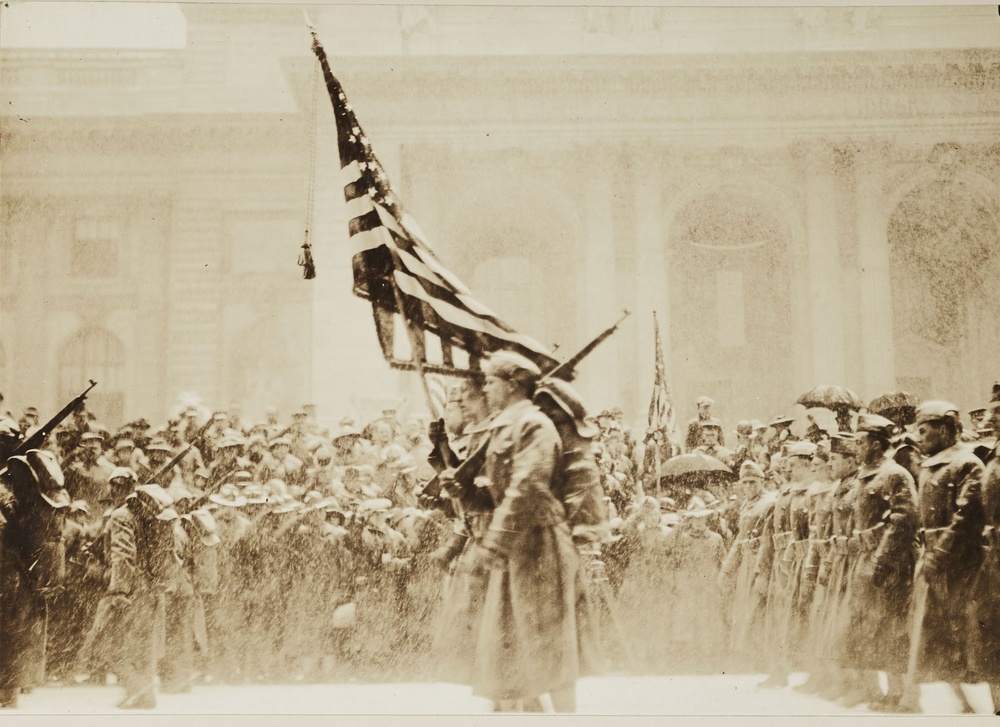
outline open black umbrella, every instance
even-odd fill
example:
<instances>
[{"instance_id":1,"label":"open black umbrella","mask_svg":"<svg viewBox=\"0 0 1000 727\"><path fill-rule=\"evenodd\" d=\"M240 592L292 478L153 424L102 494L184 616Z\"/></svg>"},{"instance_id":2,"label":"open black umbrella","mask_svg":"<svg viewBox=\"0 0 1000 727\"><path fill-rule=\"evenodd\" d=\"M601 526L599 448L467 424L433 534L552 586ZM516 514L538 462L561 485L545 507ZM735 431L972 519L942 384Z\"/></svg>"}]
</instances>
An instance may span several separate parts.
<instances>
[{"instance_id":1,"label":"open black umbrella","mask_svg":"<svg viewBox=\"0 0 1000 727\"><path fill-rule=\"evenodd\" d=\"M720 498L728 496L729 487L736 477L732 469L718 459L700 452L692 452L672 457L661 465L658 486L661 492L676 499L688 495L695 490L708 490Z\"/></svg>"},{"instance_id":2,"label":"open black umbrella","mask_svg":"<svg viewBox=\"0 0 1000 727\"><path fill-rule=\"evenodd\" d=\"M826 408L836 412L843 410L859 411L864 405L863 401L851 390L845 387L837 385L819 385L801 395L795 402L808 408Z\"/></svg>"},{"instance_id":3,"label":"open black umbrella","mask_svg":"<svg viewBox=\"0 0 1000 727\"><path fill-rule=\"evenodd\" d=\"M900 427L904 427L914 422L916 408L919 403L918 398L904 391L896 391L883 394L871 400L867 407L869 412L888 418Z\"/></svg>"}]
</instances>

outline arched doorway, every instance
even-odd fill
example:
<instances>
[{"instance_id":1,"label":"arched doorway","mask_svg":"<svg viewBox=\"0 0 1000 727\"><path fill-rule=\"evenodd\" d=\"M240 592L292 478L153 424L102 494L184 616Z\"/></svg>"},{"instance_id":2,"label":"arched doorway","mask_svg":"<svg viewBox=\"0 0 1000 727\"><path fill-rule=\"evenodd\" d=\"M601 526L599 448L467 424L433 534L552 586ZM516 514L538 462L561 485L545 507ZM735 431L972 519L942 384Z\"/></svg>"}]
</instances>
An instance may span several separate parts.
<instances>
[{"instance_id":1,"label":"arched doorway","mask_svg":"<svg viewBox=\"0 0 1000 727\"><path fill-rule=\"evenodd\" d=\"M995 188L991 193L976 178L945 174L923 181L906 193L892 210L888 225L897 378L899 386L921 398L947 398L966 408L986 401L990 382L995 379L1000 352L1000 287L995 283L1000 277L1000 229Z\"/></svg>"},{"instance_id":2,"label":"arched doorway","mask_svg":"<svg viewBox=\"0 0 1000 727\"><path fill-rule=\"evenodd\" d=\"M87 395L87 407L96 417L99 422L111 428L119 426L124 420L126 396L124 384L126 375L126 352L124 344L113 334L100 327L89 327L78 330L63 346L58 357L60 402L66 402L75 397L87 386L87 381L93 378L99 385Z\"/></svg>"},{"instance_id":3,"label":"arched doorway","mask_svg":"<svg viewBox=\"0 0 1000 727\"><path fill-rule=\"evenodd\" d=\"M671 228L669 266L671 376L681 412L688 411L697 395L707 394L718 400L717 412L727 420L756 417L762 419L788 408L789 381L793 380L791 294L791 268L787 260L790 232L775 204L764 198L729 187L697 196L679 208Z\"/></svg>"}]
</instances>

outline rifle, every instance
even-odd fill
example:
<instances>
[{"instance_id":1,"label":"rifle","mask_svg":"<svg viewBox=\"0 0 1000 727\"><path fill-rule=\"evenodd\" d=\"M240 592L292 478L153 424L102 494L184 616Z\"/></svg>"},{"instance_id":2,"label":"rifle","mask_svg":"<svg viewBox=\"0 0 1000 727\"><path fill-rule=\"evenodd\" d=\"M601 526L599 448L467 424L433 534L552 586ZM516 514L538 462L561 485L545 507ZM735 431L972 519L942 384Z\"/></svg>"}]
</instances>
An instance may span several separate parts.
<instances>
[{"instance_id":1,"label":"rifle","mask_svg":"<svg viewBox=\"0 0 1000 727\"><path fill-rule=\"evenodd\" d=\"M573 378L575 366L615 332L626 318L630 315L629 311L625 310L622 317L614 324L589 342L578 352L565 361L543 375L539 383L555 378L560 378L568 381ZM473 481L476 475L484 466L489 440L487 436L481 445L462 462L455 469L453 477L462 489L468 491L473 487ZM438 497L443 484L438 476L434 476L421 491L421 495L429 497Z\"/></svg>"},{"instance_id":2,"label":"rifle","mask_svg":"<svg viewBox=\"0 0 1000 727\"><path fill-rule=\"evenodd\" d=\"M37 429L31 436L23 440L8 457L8 459L17 456L21 456L30 450L39 448L54 429L74 411L83 405L88 393L98 384L94 380L89 380L89 387L71 401L42 426Z\"/></svg>"},{"instance_id":3,"label":"rifle","mask_svg":"<svg viewBox=\"0 0 1000 727\"><path fill-rule=\"evenodd\" d=\"M158 484L163 486L168 474L171 473L174 467L179 464L195 445L195 443L203 438L209 428L214 423L214 418L210 417L208 420L182 449L147 480L147 483Z\"/></svg>"}]
</instances>

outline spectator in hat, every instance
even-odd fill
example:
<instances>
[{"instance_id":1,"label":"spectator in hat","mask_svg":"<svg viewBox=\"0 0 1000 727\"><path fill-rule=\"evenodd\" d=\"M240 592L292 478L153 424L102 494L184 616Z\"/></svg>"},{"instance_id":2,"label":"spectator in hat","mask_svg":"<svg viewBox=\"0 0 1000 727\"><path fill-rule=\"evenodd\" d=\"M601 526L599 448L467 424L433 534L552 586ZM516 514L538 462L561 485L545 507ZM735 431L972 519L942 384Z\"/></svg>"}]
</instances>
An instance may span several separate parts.
<instances>
[{"instance_id":1,"label":"spectator in hat","mask_svg":"<svg viewBox=\"0 0 1000 727\"><path fill-rule=\"evenodd\" d=\"M303 461L291 452L291 440L286 437L278 437L269 443L269 453L257 468L254 479L258 482L267 482L274 479L282 480L289 486L299 486L305 481L305 469Z\"/></svg>"},{"instance_id":2,"label":"spectator in hat","mask_svg":"<svg viewBox=\"0 0 1000 727\"><path fill-rule=\"evenodd\" d=\"M39 413L37 408L33 406L26 407L18 424L20 429L23 434L23 438L27 438L34 434L39 425Z\"/></svg>"},{"instance_id":3,"label":"spectator in hat","mask_svg":"<svg viewBox=\"0 0 1000 727\"><path fill-rule=\"evenodd\" d=\"M173 481L183 479L179 465L174 465L169 472L161 472L173 458L175 453L174 447L164 438L159 437L151 440L147 446L146 453L148 464L147 471L138 473L141 482L150 482L155 477L162 479L168 486Z\"/></svg>"},{"instance_id":4,"label":"spectator in hat","mask_svg":"<svg viewBox=\"0 0 1000 727\"><path fill-rule=\"evenodd\" d=\"M701 444L694 448L694 451L713 457L731 468L734 462L734 452L721 444L722 438L722 427L720 422L715 418L700 421L701 433Z\"/></svg>"},{"instance_id":5,"label":"spectator in hat","mask_svg":"<svg viewBox=\"0 0 1000 727\"><path fill-rule=\"evenodd\" d=\"M916 666L906 674L904 692L894 711L915 712L920 710L918 685L927 679L946 680L967 703L958 685L968 678L968 638L967 609L972 593L973 580L983 561L981 539L985 519L981 494L984 471L981 461L959 441L961 427L958 407L946 401L925 401L917 408L915 425L918 445L926 457L921 464L917 508L925 546L916 570L915 598L927 604L925 609L916 608L915 613L925 617L912 623L910 663Z\"/></svg>"},{"instance_id":6,"label":"spectator in hat","mask_svg":"<svg viewBox=\"0 0 1000 727\"><path fill-rule=\"evenodd\" d=\"M120 437L115 440L114 446L108 456L109 461L116 467L126 467L131 468L132 464L132 455L135 448L134 441L126 437Z\"/></svg>"},{"instance_id":7,"label":"spectator in hat","mask_svg":"<svg viewBox=\"0 0 1000 727\"><path fill-rule=\"evenodd\" d=\"M702 433L703 435L702 423L713 419L711 411L714 404L714 400L707 396L701 396L696 400L697 416L688 421L687 428L687 432L685 440L685 451L688 452L692 451L702 443ZM720 430L718 445L724 445L724 439Z\"/></svg>"},{"instance_id":8,"label":"spectator in hat","mask_svg":"<svg viewBox=\"0 0 1000 727\"><path fill-rule=\"evenodd\" d=\"M351 422L342 423L332 439L333 449L333 464L337 467L357 466L367 463L368 459L365 453L361 434Z\"/></svg>"},{"instance_id":9,"label":"spectator in hat","mask_svg":"<svg viewBox=\"0 0 1000 727\"><path fill-rule=\"evenodd\" d=\"M72 499L79 499L87 501L91 508L92 517L96 520L100 513L99 504L108 495L108 482L111 473L116 466L103 455L103 437L100 433L87 431L80 436L80 442L75 459L66 469L65 476L66 488Z\"/></svg>"},{"instance_id":10,"label":"spectator in hat","mask_svg":"<svg viewBox=\"0 0 1000 727\"><path fill-rule=\"evenodd\" d=\"M252 466L249 458L243 456L244 443L243 438L230 434L223 437L215 443L215 455L211 464L208 469L208 478L207 489L213 492L224 484L231 481L236 472L243 471Z\"/></svg>"}]
</instances>

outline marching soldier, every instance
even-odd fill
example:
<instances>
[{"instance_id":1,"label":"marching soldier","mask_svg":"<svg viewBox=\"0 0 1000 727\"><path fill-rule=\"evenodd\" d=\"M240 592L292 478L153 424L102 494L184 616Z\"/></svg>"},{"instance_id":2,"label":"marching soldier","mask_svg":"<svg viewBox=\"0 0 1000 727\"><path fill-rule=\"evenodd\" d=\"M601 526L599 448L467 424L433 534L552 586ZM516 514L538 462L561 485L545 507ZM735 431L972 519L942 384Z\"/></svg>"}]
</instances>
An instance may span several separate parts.
<instances>
[{"instance_id":1,"label":"marching soldier","mask_svg":"<svg viewBox=\"0 0 1000 727\"><path fill-rule=\"evenodd\" d=\"M529 400L541 373L535 364L517 353L499 352L492 355L485 366L484 392L495 416L490 424L489 443L480 482L496 505L487 532L473 553L476 567L490 570L475 658L474 693L487 697L509 710L514 703L549 693L556 711L575 711L575 684L580 670L576 618L576 569L580 566L563 507L551 490L561 450L560 436L553 423Z\"/></svg>"},{"instance_id":2,"label":"marching soldier","mask_svg":"<svg viewBox=\"0 0 1000 727\"><path fill-rule=\"evenodd\" d=\"M116 468L103 454L103 437L100 433L87 431L81 434L79 447L71 454L75 455L73 462L67 466L65 477L66 488L72 500L84 500L90 505L93 520L99 518L101 510L99 504L108 496L108 483L111 473Z\"/></svg>"},{"instance_id":3,"label":"marching soldier","mask_svg":"<svg viewBox=\"0 0 1000 727\"><path fill-rule=\"evenodd\" d=\"M95 636L119 681L125 688L125 697L117 706L124 709L153 709L156 703L154 685L157 657L162 651L162 632L165 589L175 576L178 563L174 548L173 520L177 517L170 497L162 487L148 484L137 487L111 515L109 522L111 545L111 569L107 595L101 602L95 622Z\"/></svg>"},{"instance_id":4,"label":"marching soldier","mask_svg":"<svg viewBox=\"0 0 1000 727\"><path fill-rule=\"evenodd\" d=\"M48 604L62 587L65 573L65 556L63 529L70 500L64 486L63 474L52 453L37 449L7 460L7 470L0 484L0 708L16 708L20 691L42 685L45 679L45 639Z\"/></svg>"},{"instance_id":5,"label":"marching soldier","mask_svg":"<svg viewBox=\"0 0 1000 727\"><path fill-rule=\"evenodd\" d=\"M718 459L731 468L734 463L734 452L721 444L722 438L722 425L717 419L712 419L701 421L701 444L693 450Z\"/></svg>"},{"instance_id":6,"label":"marching soldier","mask_svg":"<svg viewBox=\"0 0 1000 727\"><path fill-rule=\"evenodd\" d=\"M958 696L963 696L959 684L969 681L966 614L974 578L983 560L981 543L984 520L981 492L983 468L979 459L959 442L960 426L958 407L947 402L929 400L918 407L915 421L918 444L926 457L921 464L918 504L920 532L924 548L916 569L909 659L903 695L895 710L901 712L920 712L918 683L925 681L941 680L951 683ZM966 700L963 709L972 711Z\"/></svg>"}]
</instances>

